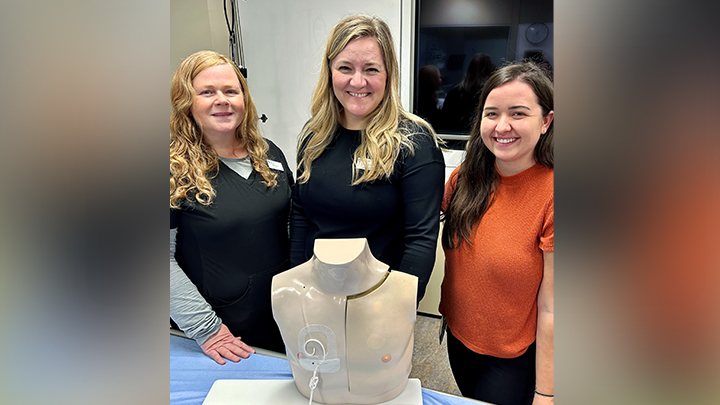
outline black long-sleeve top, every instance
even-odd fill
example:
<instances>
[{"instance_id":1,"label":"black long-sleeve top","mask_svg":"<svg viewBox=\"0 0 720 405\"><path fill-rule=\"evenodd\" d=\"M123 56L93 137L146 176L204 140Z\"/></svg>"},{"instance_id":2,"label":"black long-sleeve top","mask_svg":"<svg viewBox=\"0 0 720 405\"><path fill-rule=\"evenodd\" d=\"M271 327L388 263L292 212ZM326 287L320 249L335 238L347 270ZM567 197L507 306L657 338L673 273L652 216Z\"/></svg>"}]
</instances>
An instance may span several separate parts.
<instances>
[{"instance_id":1,"label":"black long-sleeve top","mask_svg":"<svg viewBox=\"0 0 720 405\"><path fill-rule=\"evenodd\" d=\"M321 155L312 163L311 176L306 183L296 183L293 191L290 232L290 267L301 264L312 258L315 238L366 238L374 256L394 270L402 271L418 277L418 302L422 299L434 265L439 225L440 206L443 194L445 165L442 153L427 130L409 122L415 133L409 137L415 146L413 154L403 145L395 166L395 172L388 178L352 186L353 155L361 140L361 131L349 130L339 126L332 141ZM298 155L298 164L302 153L302 147ZM297 176L303 172L299 166Z\"/></svg>"}]
</instances>

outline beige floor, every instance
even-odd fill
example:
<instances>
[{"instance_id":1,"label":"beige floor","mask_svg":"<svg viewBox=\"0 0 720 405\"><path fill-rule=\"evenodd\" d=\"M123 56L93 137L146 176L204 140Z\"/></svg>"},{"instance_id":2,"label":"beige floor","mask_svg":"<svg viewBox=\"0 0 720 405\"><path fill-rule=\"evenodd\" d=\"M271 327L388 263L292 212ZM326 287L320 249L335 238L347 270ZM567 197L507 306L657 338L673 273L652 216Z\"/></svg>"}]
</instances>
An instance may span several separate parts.
<instances>
[{"instance_id":1,"label":"beige floor","mask_svg":"<svg viewBox=\"0 0 720 405\"><path fill-rule=\"evenodd\" d=\"M415 327L415 338L413 351L412 370L409 378L416 378L420 380L422 387L455 395L461 396L454 379L450 368L447 353L446 339L443 339L442 345L439 343L438 334L441 322L439 318L431 317L418 314Z\"/></svg>"}]
</instances>

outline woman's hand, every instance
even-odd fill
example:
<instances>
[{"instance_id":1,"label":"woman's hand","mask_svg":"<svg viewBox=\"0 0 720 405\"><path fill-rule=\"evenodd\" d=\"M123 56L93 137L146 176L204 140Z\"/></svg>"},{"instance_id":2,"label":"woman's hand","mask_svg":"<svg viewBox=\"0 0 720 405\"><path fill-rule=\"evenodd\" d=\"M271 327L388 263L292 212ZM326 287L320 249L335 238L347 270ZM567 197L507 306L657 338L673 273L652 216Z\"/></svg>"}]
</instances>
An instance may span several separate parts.
<instances>
[{"instance_id":1,"label":"woman's hand","mask_svg":"<svg viewBox=\"0 0 720 405\"><path fill-rule=\"evenodd\" d=\"M247 359L251 353L255 353L255 350L243 342L240 337L235 337L229 330L226 325L222 324L219 331L210 337L201 346L203 351L220 365L224 365L226 362L224 358L234 362L238 362L242 359Z\"/></svg>"}]
</instances>

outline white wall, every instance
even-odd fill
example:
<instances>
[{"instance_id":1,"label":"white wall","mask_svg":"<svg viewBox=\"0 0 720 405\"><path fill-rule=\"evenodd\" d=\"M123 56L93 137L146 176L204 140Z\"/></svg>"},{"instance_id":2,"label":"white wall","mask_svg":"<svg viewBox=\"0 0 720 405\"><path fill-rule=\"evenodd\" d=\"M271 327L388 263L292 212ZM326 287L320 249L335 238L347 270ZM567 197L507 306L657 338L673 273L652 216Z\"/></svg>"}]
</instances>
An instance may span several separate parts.
<instances>
[{"instance_id":1,"label":"white wall","mask_svg":"<svg viewBox=\"0 0 720 405\"><path fill-rule=\"evenodd\" d=\"M207 2L195 0L170 0L170 55L171 59L169 77L171 78L172 74L183 59L189 55L197 51L207 49L213 49L212 44L212 39Z\"/></svg>"}]
</instances>

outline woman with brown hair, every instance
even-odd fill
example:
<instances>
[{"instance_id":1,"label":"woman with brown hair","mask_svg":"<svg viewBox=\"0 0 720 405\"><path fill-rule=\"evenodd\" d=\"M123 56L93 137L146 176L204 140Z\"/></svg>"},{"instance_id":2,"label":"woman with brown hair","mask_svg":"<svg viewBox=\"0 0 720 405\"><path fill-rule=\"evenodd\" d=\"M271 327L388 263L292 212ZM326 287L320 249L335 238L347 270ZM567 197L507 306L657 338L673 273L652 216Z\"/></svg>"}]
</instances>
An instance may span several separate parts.
<instances>
[{"instance_id":1,"label":"woman with brown hair","mask_svg":"<svg viewBox=\"0 0 720 405\"><path fill-rule=\"evenodd\" d=\"M442 206L445 224L442 239L446 262L439 310L447 320L448 354L452 371L463 395L495 404L544 404L553 402L553 272L554 230L553 85L543 71L531 62L502 67L485 82L463 163L453 172L447 184Z\"/></svg>"}]
</instances>

